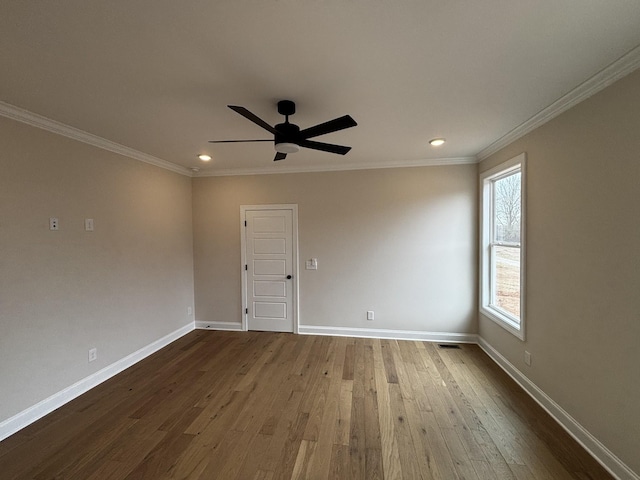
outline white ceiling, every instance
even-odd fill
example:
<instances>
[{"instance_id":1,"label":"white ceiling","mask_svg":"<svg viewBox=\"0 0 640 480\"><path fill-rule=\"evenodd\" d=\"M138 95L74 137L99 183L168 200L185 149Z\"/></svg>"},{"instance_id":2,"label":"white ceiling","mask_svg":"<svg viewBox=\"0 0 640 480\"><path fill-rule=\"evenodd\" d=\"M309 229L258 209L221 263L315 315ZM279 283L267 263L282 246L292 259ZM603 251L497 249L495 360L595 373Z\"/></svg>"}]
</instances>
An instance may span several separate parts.
<instances>
[{"instance_id":1,"label":"white ceiling","mask_svg":"<svg viewBox=\"0 0 640 480\"><path fill-rule=\"evenodd\" d=\"M474 161L535 116L625 55L624 68L636 68L640 54L640 0L625 0L447 1L437 0L153 0L131 2L87 0L56 2L25 0L0 3L0 101L37 114L140 152L139 156L166 161L184 167L201 167L201 174L315 170ZM296 101L298 112L290 120L304 128L349 113L360 125L316 140L353 146L346 157L304 149L275 164L271 143L209 145L211 139L271 138L269 134L225 106L229 104L242 105L272 124L282 122L275 105L282 98ZM438 149L428 146L428 139L444 136L448 142ZM210 153L214 160L206 164L197 159L197 153Z\"/></svg>"}]
</instances>

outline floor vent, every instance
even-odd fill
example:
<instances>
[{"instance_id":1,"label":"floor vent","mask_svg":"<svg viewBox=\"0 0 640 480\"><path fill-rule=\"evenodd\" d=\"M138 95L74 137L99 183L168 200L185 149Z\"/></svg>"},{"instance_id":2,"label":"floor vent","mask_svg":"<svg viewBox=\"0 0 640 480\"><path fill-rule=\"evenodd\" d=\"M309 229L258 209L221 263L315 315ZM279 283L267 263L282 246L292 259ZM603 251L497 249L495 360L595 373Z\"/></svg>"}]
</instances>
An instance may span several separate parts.
<instances>
[{"instance_id":1,"label":"floor vent","mask_svg":"<svg viewBox=\"0 0 640 480\"><path fill-rule=\"evenodd\" d=\"M438 344L438 347L444 349L460 349L461 347L457 344Z\"/></svg>"}]
</instances>

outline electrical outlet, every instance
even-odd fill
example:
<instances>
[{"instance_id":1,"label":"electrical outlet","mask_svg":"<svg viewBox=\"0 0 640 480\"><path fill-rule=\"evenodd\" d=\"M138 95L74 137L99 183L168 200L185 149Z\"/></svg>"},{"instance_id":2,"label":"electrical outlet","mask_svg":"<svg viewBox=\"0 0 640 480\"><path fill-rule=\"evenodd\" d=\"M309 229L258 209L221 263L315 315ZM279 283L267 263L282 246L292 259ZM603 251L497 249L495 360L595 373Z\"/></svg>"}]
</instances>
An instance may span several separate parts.
<instances>
[{"instance_id":1,"label":"electrical outlet","mask_svg":"<svg viewBox=\"0 0 640 480\"><path fill-rule=\"evenodd\" d=\"M89 349L88 354L88 361L91 362L97 360L97 348L94 347L94 348Z\"/></svg>"},{"instance_id":2,"label":"electrical outlet","mask_svg":"<svg viewBox=\"0 0 640 480\"><path fill-rule=\"evenodd\" d=\"M525 351L524 354L524 361L526 365L531 366L531 353L527 351Z\"/></svg>"},{"instance_id":3,"label":"electrical outlet","mask_svg":"<svg viewBox=\"0 0 640 480\"><path fill-rule=\"evenodd\" d=\"M372 321L374 320L374 311L367 311L367 320Z\"/></svg>"},{"instance_id":4,"label":"electrical outlet","mask_svg":"<svg viewBox=\"0 0 640 480\"><path fill-rule=\"evenodd\" d=\"M187 308L187 313L188 315L192 315L193 313L192 307L190 306L188 307Z\"/></svg>"},{"instance_id":5,"label":"electrical outlet","mask_svg":"<svg viewBox=\"0 0 640 480\"><path fill-rule=\"evenodd\" d=\"M49 220L49 228L51 231L55 231L59 230L59 219L56 217L50 217Z\"/></svg>"}]
</instances>

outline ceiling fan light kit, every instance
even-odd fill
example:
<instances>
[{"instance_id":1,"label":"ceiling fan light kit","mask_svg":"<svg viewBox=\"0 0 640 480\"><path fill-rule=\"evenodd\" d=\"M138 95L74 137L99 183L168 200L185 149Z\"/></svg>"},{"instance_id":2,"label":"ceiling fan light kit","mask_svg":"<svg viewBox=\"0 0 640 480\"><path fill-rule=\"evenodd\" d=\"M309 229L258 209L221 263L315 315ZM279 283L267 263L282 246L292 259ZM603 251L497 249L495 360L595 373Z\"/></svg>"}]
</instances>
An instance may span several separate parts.
<instances>
[{"instance_id":1,"label":"ceiling fan light kit","mask_svg":"<svg viewBox=\"0 0 640 480\"><path fill-rule=\"evenodd\" d=\"M266 130L274 135L273 141L276 152L274 161L284 160L287 154L297 152L302 147L336 154L345 155L352 147L331 144L309 140L309 139L348 128L358 125L353 118L347 115L301 130L299 126L289 122L289 116L294 114L296 110L294 102L289 100L280 100L277 105L278 113L285 116L285 122L272 126L242 106L228 105L229 108ZM260 140L228 140L210 141L210 143L227 143L262 142L271 140L258 139Z\"/></svg>"},{"instance_id":2,"label":"ceiling fan light kit","mask_svg":"<svg viewBox=\"0 0 640 480\"><path fill-rule=\"evenodd\" d=\"M283 142L279 143L275 143L275 150L278 152L286 154L294 153L298 152L300 148L297 144L288 142Z\"/></svg>"}]
</instances>

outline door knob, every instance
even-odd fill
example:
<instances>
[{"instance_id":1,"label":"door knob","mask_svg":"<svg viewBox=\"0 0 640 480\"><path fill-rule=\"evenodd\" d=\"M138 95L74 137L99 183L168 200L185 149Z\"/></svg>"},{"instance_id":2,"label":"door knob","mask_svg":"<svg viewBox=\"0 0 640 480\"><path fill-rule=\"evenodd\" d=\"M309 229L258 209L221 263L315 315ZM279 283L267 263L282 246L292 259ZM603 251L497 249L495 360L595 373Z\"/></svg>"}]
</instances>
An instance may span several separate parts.
<instances>
[{"instance_id":1,"label":"door knob","mask_svg":"<svg viewBox=\"0 0 640 480\"><path fill-rule=\"evenodd\" d=\"M285 278L290 279L292 278L292 275L286 275L288 276Z\"/></svg>"}]
</instances>

